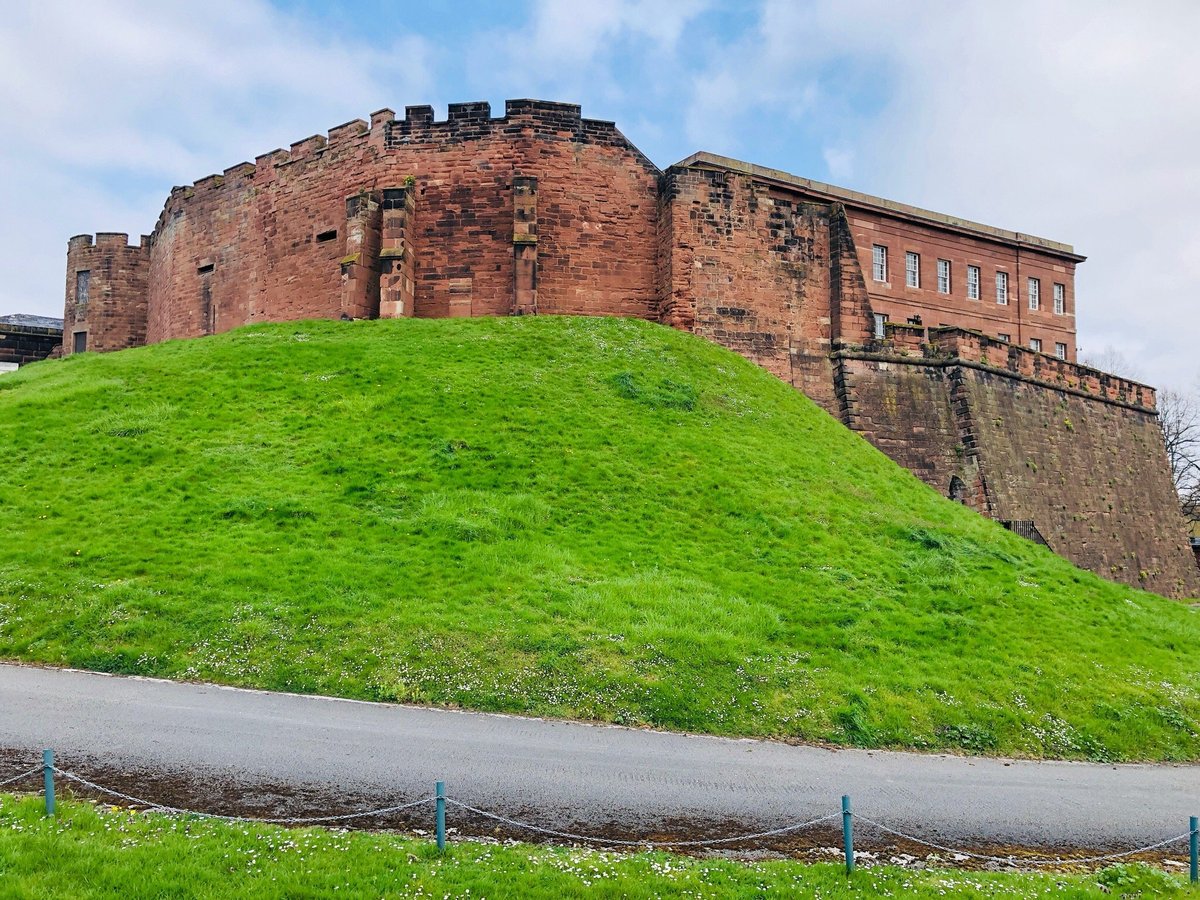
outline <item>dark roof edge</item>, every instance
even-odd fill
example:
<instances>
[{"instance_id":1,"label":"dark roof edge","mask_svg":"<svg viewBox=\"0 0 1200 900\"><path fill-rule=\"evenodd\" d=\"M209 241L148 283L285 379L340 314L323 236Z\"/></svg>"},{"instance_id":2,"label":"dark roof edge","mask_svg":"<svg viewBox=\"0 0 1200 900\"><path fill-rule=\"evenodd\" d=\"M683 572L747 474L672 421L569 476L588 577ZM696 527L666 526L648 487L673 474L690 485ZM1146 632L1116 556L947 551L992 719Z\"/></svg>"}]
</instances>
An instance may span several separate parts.
<instances>
[{"instance_id":1,"label":"dark roof edge","mask_svg":"<svg viewBox=\"0 0 1200 900\"><path fill-rule=\"evenodd\" d=\"M1028 234L1005 230L809 179L727 157L701 151L691 155L670 168L714 167L744 174L760 179L799 189L850 206L880 211L904 218L1001 242L1035 249L1076 262L1086 261L1086 256L1077 254L1071 245Z\"/></svg>"}]
</instances>

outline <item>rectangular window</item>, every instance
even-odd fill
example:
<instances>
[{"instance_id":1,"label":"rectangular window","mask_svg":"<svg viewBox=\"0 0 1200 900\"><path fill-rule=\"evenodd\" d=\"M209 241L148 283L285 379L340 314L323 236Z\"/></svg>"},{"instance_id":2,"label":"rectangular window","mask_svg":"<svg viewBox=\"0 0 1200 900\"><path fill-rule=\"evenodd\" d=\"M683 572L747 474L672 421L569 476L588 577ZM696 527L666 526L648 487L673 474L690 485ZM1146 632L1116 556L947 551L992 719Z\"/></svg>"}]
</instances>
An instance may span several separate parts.
<instances>
[{"instance_id":1,"label":"rectangular window","mask_svg":"<svg viewBox=\"0 0 1200 900\"><path fill-rule=\"evenodd\" d=\"M1040 309L1040 279L1032 277L1027 279L1027 293L1029 308L1032 312Z\"/></svg>"},{"instance_id":2,"label":"rectangular window","mask_svg":"<svg viewBox=\"0 0 1200 900\"><path fill-rule=\"evenodd\" d=\"M77 353L86 352L87 337L87 333L83 331L78 331L73 333L73 352Z\"/></svg>"},{"instance_id":3,"label":"rectangular window","mask_svg":"<svg viewBox=\"0 0 1200 900\"><path fill-rule=\"evenodd\" d=\"M942 259L937 259L937 288L940 293L947 294L951 293L951 265L950 261Z\"/></svg>"},{"instance_id":4,"label":"rectangular window","mask_svg":"<svg viewBox=\"0 0 1200 900\"><path fill-rule=\"evenodd\" d=\"M1065 343L1055 342L1055 355L1058 359L1065 360L1067 352L1067 347Z\"/></svg>"},{"instance_id":5,"label":"rectangular window","mask_svg":"<svg viewBox=\"0 0 1200 900\"><path fill-rule=\"evenodd\" d=\"M920 288L919 254L912 252L906 252L906 286L912 288Z\"/></svg>"},{"instance_id":6,"label":"rectangular window","mask_svg":"<svg viewBox=\"0 0 1200 900\"><path fill-rule=\"evenodd\" d=\"M971 300L980 300L980 270L979 266L967 265L967 297Z\"/></svg>"},{"instance_id":7,"label":"rectangular window","mask_svg":"<svg viewBox=\"0 0 1200 900\"><path fill-rule=\"evenodd\" d=\"M1001 333L998 336L999 340L1006 342L1011 342L1011 334Z\"/></svg>"},{"instance_id":8,"label":"rectangular window","mask_svg":"<svg viewBox=\"0 0 1200 900\"><path fill-rule=\"evenodd\" d=\"M1042 352L1042 343L1041 339L1035 338L1030 338L1029 345L1030 349L1036 352Z\"/></svg>"},{"instance_id":9,"label":"rectangular window","mask_svg":"<svg viewBox=\"0 0 1200 900\"><path fill-rule=\"evenodd\" d=\"M1054 312L1057 316L1065 314L1065 286L1060 283L1054 283L1053 290Z\"/></svg>"},{"instance_id":10,"label":"rectangular window","mask_svg":"<svg viewBox=\"0 0 1200 900\"><path fill-rule=\"evenodd\" d=\"M1008 274L1005 272L996 272L996 302L1000 305L1008 305Z\"/></svg>"},{"instance_id":11,"label":"rectangular window","mask_svg":"<svg viewBox=\"0 0 1200 900\"><path fill-rule=\"evenodd\" d=\"M886 282L888 278L887 246L873 245L872 250L873 272L873 280L879 282Z\"/></svg>"},{"instance_id":12,"label":"rectangular window","mask_svg":"<svg viewBox=\"0 0 1200 900\"><path fill-rule=\"evenodd\" d=\"M88 303L90 286L90 271L86 270L77 271L76 282L76 294L75 301L77 305L85 305Z\"/></svg>"},{"instance_id":13,"label":"rectangular window","mask_svg":"<svg viewBox=\"0 0 1200 900\"><path fill-rule=\"evenodd\" d=\"M886 335L885 327L886 317L883 313L873 313L874 327L874 337L878 339L883 339Z\"/></svg>"}]
</instances>

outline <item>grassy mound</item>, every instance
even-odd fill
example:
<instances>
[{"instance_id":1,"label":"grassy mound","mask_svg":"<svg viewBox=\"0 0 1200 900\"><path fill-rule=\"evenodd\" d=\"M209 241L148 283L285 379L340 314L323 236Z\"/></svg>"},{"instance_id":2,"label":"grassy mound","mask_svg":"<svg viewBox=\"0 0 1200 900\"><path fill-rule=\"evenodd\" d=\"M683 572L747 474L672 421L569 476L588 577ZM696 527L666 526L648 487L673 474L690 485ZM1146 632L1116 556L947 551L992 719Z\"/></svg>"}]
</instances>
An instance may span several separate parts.
<instances>
[{"instance_id":1,"label":"grassy mound","mask_svg":"<svg viewBox=\"0 0 1200 900\"><path fill-rule=\"evenodd\" d=\"M1180 878L1145 865L1118 865L1090 874L1043 874L907 870L891 866L859 868L850 880L838 864L778 860L747 863L717 859L694 859L657 852L623 854L575 848L456 841L439 855L433 842L390 834L301 829L161 816L76 802L60 803L57 819L44 818L40 798L0 797L0 892L6 898L111 899L252 897L261 900L331 897L368 898L390 897L651 898L873 897L1070 898L1197 896Z\"/></svg>"},{"instance_id":2,"label":"grassy mound","mask_svg":"<svg viewBox=\"0 0 1200 900\"><path fill-rule=\"evenodd\" d=\"M1200 610L1106 582L940 497L788 387L735 355L690 336L636 320L545 318L274 324L209 338L38 364L0 379L0 516L0 656L98 669L301 691L854 744L1115 759L1200 758Z\"/></svg>"}]
</instances>

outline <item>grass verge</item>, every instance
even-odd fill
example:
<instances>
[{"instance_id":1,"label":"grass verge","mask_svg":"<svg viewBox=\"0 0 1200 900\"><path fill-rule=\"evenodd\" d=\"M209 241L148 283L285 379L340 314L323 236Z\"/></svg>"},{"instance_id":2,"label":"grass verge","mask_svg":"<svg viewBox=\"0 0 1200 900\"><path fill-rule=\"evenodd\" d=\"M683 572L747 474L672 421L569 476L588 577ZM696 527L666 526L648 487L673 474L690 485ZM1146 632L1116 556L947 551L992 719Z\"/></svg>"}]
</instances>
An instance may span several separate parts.
<instances>
[{"instance_id":1,"label":"grass verge","mask_svg":"<svg viewBox=\"0 0 1200 900\"><path fill-rule=\"evenodd\" d=\"M430 841L391 834L304 829L170 817L75 802L61 803L55 820L42 817L40 798L0 796L0 896L7 898L207 898L424 897L521 898L604 897L642 898L661 897L724 898L779 896L834 897L1090 897L1198 896L1182 879L1143 865L1121 865L1084 875L908 870L893 866L860 868L849 882L839 865L776 860L751 863L682 857L655 851L627 854L513 843L455 842L440 856Z\"/></svg>"},{"instance_id":2,"label":"grass verge","mask_svg":"<svg viewBox=\"0 0 1200 900\"><path fill-rule=\"evenodd\" d=\"M934 493L789 387L724 348L649 323L629 320L540 318L267 324L209 338L35 364L0 379L0 517L0 657L276 689L847 744L1107 760L1200 758L1200 610L1101 580Z\"/></svg>"}]
</instances>

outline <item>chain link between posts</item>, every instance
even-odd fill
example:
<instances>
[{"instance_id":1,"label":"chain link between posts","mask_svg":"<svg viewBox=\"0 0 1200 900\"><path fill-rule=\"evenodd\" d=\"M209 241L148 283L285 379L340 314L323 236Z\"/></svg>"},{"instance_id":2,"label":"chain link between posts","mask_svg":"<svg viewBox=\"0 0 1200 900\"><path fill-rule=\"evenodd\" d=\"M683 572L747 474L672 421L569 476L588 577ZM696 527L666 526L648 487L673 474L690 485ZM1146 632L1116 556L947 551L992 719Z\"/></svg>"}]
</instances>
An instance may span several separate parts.
<instances>
[{"instance_id":1,"label":"chain link between posts","mask_svg":"<svg viewBox=\"0 0 1200 900\"><path fill-rule=\"evenodd\" d=\"M570 840L620 846L632 846L649 848L666 847L699 847L742 842L798 831L813 825L840 817L841 813L833 813L802 822L767 831L731 837L703 840L658 841L619 839L583 835L550 829L516 820L480 809L450 798L446 798L446 803L493 820L515 827L538 833Z\"/></svg>"},{"instance_id":2,"label":"chain link between posts","mask_svg":"<svg viewBox=\"0 0 1200 900\"><path fill-rule=\"evenodd\" d=\"M836 812L769 830L729 837L697 840L660 841L608 838L557 830L525 822L488 811L449 797L441 797L446 804L500 823L546 836L583 843L651 849L660 848L699 848L746 842L798 832L809 827L841 818L843 813ZM195 811L154 802L106 787L68 770L53 767L53 773L88 789L152 811L173 815L188 815L223 821L285 825L310 825L335 823L370 817L380 817L436 802L439 798L431 796L400 804L344 814L310 817L259 818ZM1192 835L1190 831L1147 845L1126 851L1085 857L1029 858L1015 855L999 856L978 853L937 843L903 832L861 815L851 814L855 820L889 835L945 853L967 858L1013 866L1058 866L1088 864L1117 860L1169 846L1186 840ZM39 766L1 781L3 787L44 772L45 767Z\"/></svg>"},{"instance_id":3,"label":"chain link between posts","mask_svg":"<svg viewBox=\"0 0 1200 900\"><path fill-rule=\"evenodd\" d=\"M55 773L87 788L157 812L179 815L193 815L198 817L225 821L288 825L322 824L390 814L434 802L435 798L431 796L402 804L353 813L315 817L257 818L195 811L156 803L105 787L66 770L54 768Z\"/></svg>"},{"instance_id":4,"label":"chain link between posts","mask_svg":"<svg viewBox=\"0 0 1200 900\"><path fill-rule=\"evenodd\" d=\"M0 782L0 787L2 787L17 782L34 775L42 773L43 767L39 766L20 774L12 777Z\"/></svg>"},{"instance_id":5,"label":"chain link between posts","mask_svg":"<svg viewBox=\"0 0 1200 900\"><path fill-rule=\"evenodd\" d=\"M1152 844L1126 851L1116 853L1086 857L1052 858L1027 858L1013 855L1004 857L982 854L938 844L894 829L868 818L853 813L854 819L891 835L940 851L980 860L1016 865L1063 865L1092 863L1120 859L1178 843L1190 837L1190 832L1185 832L1180 835Z\"/></svg>"}]
</instances>

